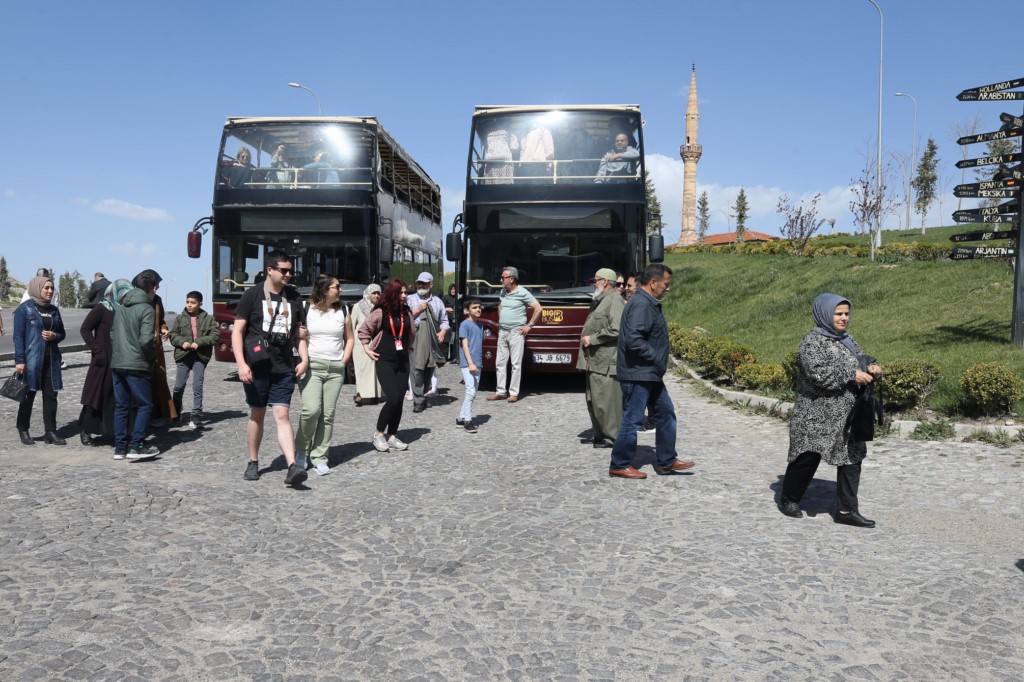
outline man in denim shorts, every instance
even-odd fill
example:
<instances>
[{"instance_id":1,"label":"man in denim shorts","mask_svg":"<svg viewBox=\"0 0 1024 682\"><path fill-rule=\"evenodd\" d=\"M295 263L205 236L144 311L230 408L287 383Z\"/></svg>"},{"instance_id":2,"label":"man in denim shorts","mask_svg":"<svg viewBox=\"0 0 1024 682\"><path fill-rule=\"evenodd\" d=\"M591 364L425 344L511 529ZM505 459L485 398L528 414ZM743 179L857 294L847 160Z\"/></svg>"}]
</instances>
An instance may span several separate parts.
<instances>
[{"instance_id":1,"label":"man in denim shorts","mask_svg":"<svg viewBox=\"0 0 1024 682\"><path fill-rule=\"evenodd\" d=\"M232 339L232 347L240 379L243 383L250 416L247 425L248 464L244 476L244 480L259 480L258 454L263 435L267 406L272 407L279 443L288 467L284 484L294 486L301 484L307 477L305 470L296 465L293 432L289 417L289 410L296 378L304 373L308 365L307 342L299 337L303 311L297 291L286 285L293 274L292 258L282 251L274 251L265 256L266 279L245 291L236 307ZM293 351L297 347L299 362L295 364Z\"/></svg>"}]
</instances>

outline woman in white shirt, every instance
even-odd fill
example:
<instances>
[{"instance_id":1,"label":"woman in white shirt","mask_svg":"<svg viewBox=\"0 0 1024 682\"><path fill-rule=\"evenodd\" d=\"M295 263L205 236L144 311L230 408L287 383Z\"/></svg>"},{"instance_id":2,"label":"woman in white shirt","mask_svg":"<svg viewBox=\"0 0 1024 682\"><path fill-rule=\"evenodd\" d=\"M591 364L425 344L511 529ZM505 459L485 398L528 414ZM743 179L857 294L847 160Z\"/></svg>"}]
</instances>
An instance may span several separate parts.
<instances>
[{"instance_id":1,"label":"woman in white shirt","mask_svg":"<svg viewBox=\"0 0 1024 682\"><path fill-rule=\"evenodd\" d=\"M336 277L324 274L319 276L313 286L306 315L308 338L309 368L299 381L302 404L300 423L295 436L296 458L306 452L318 475L330 474L327 453L332 435L336 405L344 380L344 368L352 356L354 338L350 327L346 322L345 310L340 301L341 285Z\"/></svg>"}]
</instances>

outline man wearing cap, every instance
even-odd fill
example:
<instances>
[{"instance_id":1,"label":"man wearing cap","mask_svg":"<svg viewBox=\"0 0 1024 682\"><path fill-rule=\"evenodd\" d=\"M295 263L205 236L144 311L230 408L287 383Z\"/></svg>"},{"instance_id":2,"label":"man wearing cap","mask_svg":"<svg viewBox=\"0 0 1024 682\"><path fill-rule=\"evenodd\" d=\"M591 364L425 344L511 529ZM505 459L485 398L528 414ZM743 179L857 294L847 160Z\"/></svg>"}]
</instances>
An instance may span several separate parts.
<instances>
[{"instance_id":1,"label":"man wearing cap","mask_svg":"<svg viewBox=\"0 0 1024 682\"><path fill-rule=\"evenodd\" d=\"M595 273L594 282L595 288L590 312L582 329L581 344L577 368L586 371L586 401L593 428L593 448L611 448L617 436L623 413L622 392L616 379L616 361L620 319L625 303L616 288L616 273L608 268L602 268Z\"/></svg>"},{"instance_id":2,"label":"man wearing cap","mask_svg":"<svg viewBox=\"0 0 1024 682\"><path fill-rule=\"evenodd\" d=\"M507 266L502 269L501 279L504 290L499 301L499 333L497 342L496 373L496 393L486 399L490 401L505 400L514 404L519 398L523 354L525 346L525 338L535 327L542 314L542 306L526 288L519 285L519 273L516 267ZM508 376L507 364L511 361L511 380ZM528 310L532 317L526 319Z\"/></svg>"},{"instance_id":3,"label":"man wearing cap","mask_svg":"<svg viewBox=\"0 0 1024 682\"><path fill-rule=\"evenodd\" d=\"M410 374L413 396L413 413L421 412L427 407L426 392L430 390L430 386L436 363L431 350L437 343L443 344L449 325L443 300L431 293L433 278L430 272L421 272L417 277L415 292L407 297L406 302L413 315L415 328L415 339ZM436 340L429 337L435 335L436 329Z\"/></svg>"}]
</instances>

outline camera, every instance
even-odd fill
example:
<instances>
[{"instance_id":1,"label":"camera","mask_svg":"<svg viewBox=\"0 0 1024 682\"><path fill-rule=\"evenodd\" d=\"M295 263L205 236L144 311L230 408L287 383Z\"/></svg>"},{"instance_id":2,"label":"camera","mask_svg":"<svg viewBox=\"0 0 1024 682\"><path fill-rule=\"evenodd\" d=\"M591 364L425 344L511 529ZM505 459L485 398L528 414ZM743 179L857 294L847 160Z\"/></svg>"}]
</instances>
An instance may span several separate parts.
<instances>
[{"instance_id":1,"label":"camera","mask_svg":"<svg viewBox=\"0 0 1024 682\"><path fill-rule=\"evenodd\" d=\"M269 336L269 343L275 346L279 346L279 347L288 345L289 341L289 336L282 332L272 332Z\"/></svg>"}]
</instances>

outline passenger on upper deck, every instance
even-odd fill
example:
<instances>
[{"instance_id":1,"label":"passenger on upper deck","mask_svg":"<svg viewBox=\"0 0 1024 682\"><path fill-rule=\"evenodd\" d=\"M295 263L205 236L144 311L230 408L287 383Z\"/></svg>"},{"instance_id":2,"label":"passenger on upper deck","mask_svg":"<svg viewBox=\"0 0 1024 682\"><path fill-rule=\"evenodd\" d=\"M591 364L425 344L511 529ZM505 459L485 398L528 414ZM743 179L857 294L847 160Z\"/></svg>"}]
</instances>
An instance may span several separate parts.
<instances>
[{"instance_id":1,"label":"passenger on upper deck","mask_svg":"<svg viewBox=\"0 0 1024 682\"><path fill-rule=\"evenodd\" d=\"M629 139L626 133L618 133L615 137L614 148L604 155L597 173L596 183L608 182L608 177L619 176L636 176L636 161L639 157L639 151L629 144Z\"/></svg>"},{"instance_id":2,"label":"passenger on upper deck","mask_svg":"<svg viewBox=\"0 0 1024 682\"><path fill-rule=\"evenodd\" d=\"M543 176L551 176L553 171L554 148L552 134L548 128L538 125L528 132L521 143L520 162L516 175L523 178L522 182L528 184L551 183Z\"/></svg>"},{"instance_id":3,"label":"passenger on upper deck","mask_svg":"<svg viewBox=\"0 0 1024 682\"><path fill-rule=\"evenodd\" d=\"M235 159L231 166L227 167L224 173L224 180L231 188L241 188L250 182L254 166L251 163L251 153L249 149L245 147L241 147L236 153Z\"/></svg>"},{"instance_id":4,"label":"passenger on upper deck","mask_svg":"<svg viewBox=\"0 0 1024 682\"><path fill-rule=\"evenodd\" d=\"M295 171L279 170L275 171L270 171L267 175L267 186L270 188L282 188L292 183L295 179L294 175ZM277 145L273 154L271 163L271 167L277 169L289 169L291 167L286 158L286 145L282 143Z\"/></svg>"},{"instance_id":5,"label":"passenger on upper deck","mask_svg":"<svg viewBox=\"0 0 1024 682\"><path fill-rule=\"evenodd\" d=\"M511 184L514 171L512 162L519 152L519 145L518 138L500 121L486 121L481 124L484 147L483 152L483 176L488 179L484 184Z\"/></svg>"},{"instance_id":6,"label":"passenger on upper deck","mask_svg":"<svg viewBox=\"0 0 1024 682\"><path fill-rule=\"evenodd\" d=\"M336 168L332 165L330 156L327 151L320 149L315 152L313 162L303 166L303 169L316 169L314 173L304 174L303 181L315 182L322 187L329 184L335 187L340 183L340 177Z\"/></svg>"}]
</instances>

